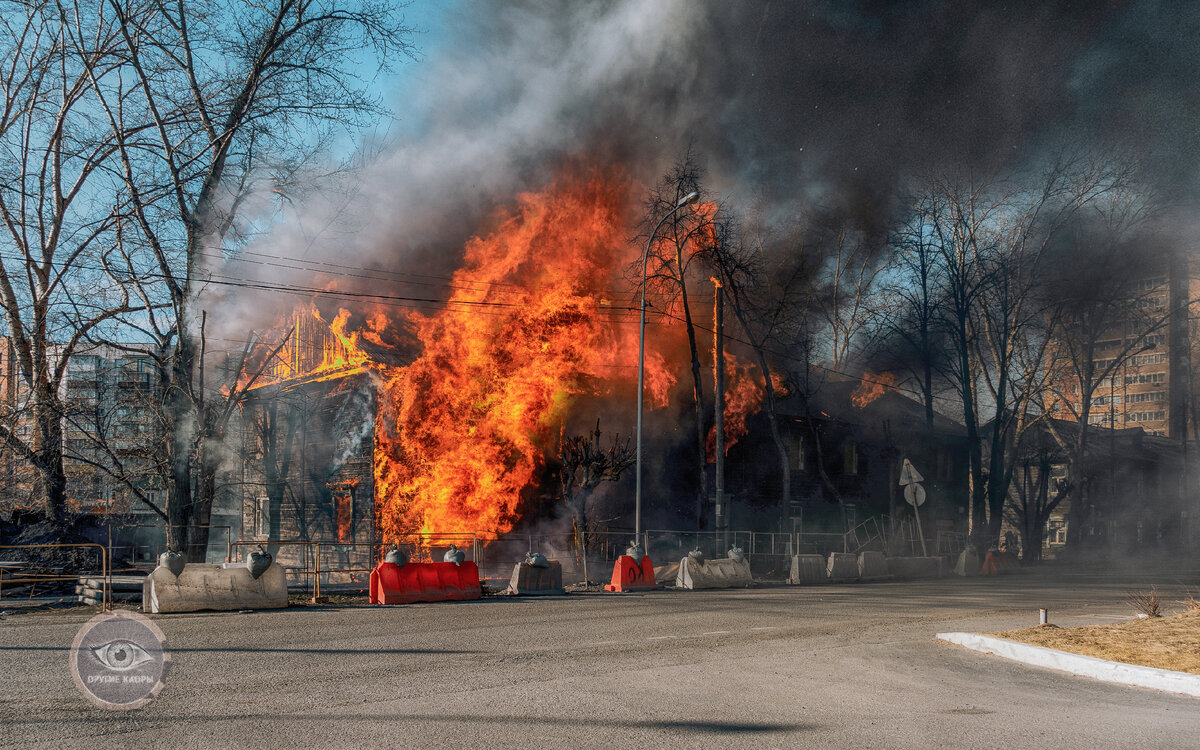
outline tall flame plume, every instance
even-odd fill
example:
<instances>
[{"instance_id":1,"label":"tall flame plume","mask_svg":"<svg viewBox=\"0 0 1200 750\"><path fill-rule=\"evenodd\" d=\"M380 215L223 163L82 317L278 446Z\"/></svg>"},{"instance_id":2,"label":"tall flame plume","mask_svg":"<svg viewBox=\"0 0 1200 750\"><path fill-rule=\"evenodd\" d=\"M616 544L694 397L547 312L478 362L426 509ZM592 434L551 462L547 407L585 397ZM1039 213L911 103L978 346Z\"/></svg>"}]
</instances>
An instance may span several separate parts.
<instances>
[{"instance_id":1,"label":"tall flame plume","mask_svg":"<svg viewBox=\"0 0 1200 750\"><path fill-rule=\"evenodd\" d=\"M490 532L503 533L512 529L524 491L538 485L545 455L575 398L610 393L617 383L633 379L637 332L626 309L612 306L613 289L620 287L619 270L635 259L629 243L629 182L610 174L563 179L547 191L520 195L513 213L497 218L492 231L467 243L463 266L453 275L453 292L444 310L432 315L414 314L409 318L423 351L411 365L390 375L381 388L376 426L375 483L378 523L383 540L396 540L412 534ZM648 393L652 402L663 405L675 379L658 353L647 357Z\"/></svg>"}]
</instances>

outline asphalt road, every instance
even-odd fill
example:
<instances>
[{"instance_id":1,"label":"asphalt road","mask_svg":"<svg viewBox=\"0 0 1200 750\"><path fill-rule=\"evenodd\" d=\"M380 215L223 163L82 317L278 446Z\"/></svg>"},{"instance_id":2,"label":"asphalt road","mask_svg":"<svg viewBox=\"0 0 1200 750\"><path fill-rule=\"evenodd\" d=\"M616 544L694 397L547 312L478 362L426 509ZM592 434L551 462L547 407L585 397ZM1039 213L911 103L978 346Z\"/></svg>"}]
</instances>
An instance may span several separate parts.
<instances>
[{"instance_id":1,"label":"asphalt road","mask_svg":"<svg viewBox=\"0 0 1200 750\"><path fill-rule=\"evenodd\" d=\"M0 746L160 748L220 747L561 748L737 747L892 748L1200 748L1200 700L1143 689L1122 687L1008 662L933 640L935 633L954 630L984 632L1036 624L1038 607L1049 606L1052 623L1070 625L1128 618L1133 612L1123 601L1126 589L1157 583L1170 602L1200 583L1199 573L1088 573L1057 570L982 579L716 591L607 594L383 607L304 607L272 612L156 616L172 651L172 672L160 698L139 712L108 712L92 707L75 688L67 666L68 648L86 613L36 613L7 616L0 624Z\"/></svg>"}]
</instances>

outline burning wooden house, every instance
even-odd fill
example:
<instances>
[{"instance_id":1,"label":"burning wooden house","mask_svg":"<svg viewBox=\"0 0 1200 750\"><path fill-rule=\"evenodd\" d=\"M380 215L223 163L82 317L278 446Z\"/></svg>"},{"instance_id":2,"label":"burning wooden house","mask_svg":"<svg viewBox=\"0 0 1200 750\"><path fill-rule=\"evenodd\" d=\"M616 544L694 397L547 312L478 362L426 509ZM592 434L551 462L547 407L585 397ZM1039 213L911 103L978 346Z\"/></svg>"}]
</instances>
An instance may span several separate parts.
<instances>
[{"instance_id":1,"label":"burning wooden house","mask_svg":"<svg viewBox=\"0 0 1200 750\"><path fill-rule=\"evenodd\" d=\"M241 510L243 540L258 541L273 547L283 541L277 552L281 559L297 566L311 565L309 546L293 542L324 543L343 568L347 562L362 562L365 568L371 560L375 536L372 458L376 391L366 352L358 346L356 338L345 334L346 315L328 323L314 310L296 313L288 335L244 404L242 421L243 491Z\"/></svg>"},{"instance_id":2,"label":"burning wooden house","mask_svg":"<svg viewBox=\"0 0 1200 750\"><path fill-rule=\"evenodd\" d=\"M355 550L418 539L426 547L430 536L503 536L525 519L551 514L557 478L551 465L564 435L588 434L601 417L607 434L632 432L638 370L638 315L613 292L627 287L621 272L641 254L627 239L635 233L636 212L631 183L603 173L574 174L569 172L543 192L523 194L511 213L493 218L489 229L467 242L458 268L444 277L423 277L422 283L444 284L445 289L406 308L378 302L388 294L371 295L350 313L301 314L266 378L256 386L246 409L244 539L321 541ZM676 316L655 312L648 328L645 395L652 446L660 456L680 440L678 410L691 391L687 332ZM726 403L727 423L744 423L744 413L758 410L760 395ZM652 468L646 482L666 495L681 492ZM730 369L731 393L754 370L743 366ZM663 234L656 257L671 258L677 247ZM706 203L696 210L709 217L716 207Z\"/></svg>"}]
</instances>

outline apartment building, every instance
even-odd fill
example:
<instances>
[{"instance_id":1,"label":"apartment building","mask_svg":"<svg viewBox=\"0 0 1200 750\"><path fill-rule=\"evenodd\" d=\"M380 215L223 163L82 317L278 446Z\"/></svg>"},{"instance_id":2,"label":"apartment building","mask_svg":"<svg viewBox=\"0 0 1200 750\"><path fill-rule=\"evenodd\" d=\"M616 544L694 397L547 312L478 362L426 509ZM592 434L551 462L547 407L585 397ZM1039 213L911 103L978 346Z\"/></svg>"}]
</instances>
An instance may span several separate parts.
<instances>
[{"instance_id":1,"label":"apartment building","mask_svg":"<svg viewBox=\"0 0 1200 750\"><path fill-rule=\"evenodd\" d=\"M67 455L78 459L66 461L69 499L79 511L144 515L152 513L144 504L136 501L126 482L114 477L108 469L117 470L154 501L163 499L155 464L161 434L154 404L157 394L153 360L149 357L106 348L97 348L74 356L68 364L64 387L64 447Z\"/></svg>"},{"instance_id":2,"label":"apartment building","mask_svg":"<svg viewBox=\"0 0 1200 750\"><path fill-rule=\"evenodd\" d=\"M162 500L154 467L155 443L160 433L152 405L156 390L151 358L99 346L73 356L68 363L60 394L64 408L63 431L68 502L74 511L104 514L147 514L152 512L141 503L133 502L128 486L104 469L115 469L119 461L121 473L135 480L152 500ZM0 337L0 419L21 438L29 438L32 431L26 406L28 390L20 374L10 337ZM34 471L14 449L0 442L0 476L4 477L0 497L6 505L26 507L34 504Z\"/></svg>"},{"instance_id":3,"label":"apartment building","mask_svg":"<svg viewBox=\"0 0 1200 750\"><path fill-rule=\"evenodd\" d=\"M1089 410L1089 424L1118 430L1139 427L1149 435L1176 438L1197 438L1196 395L1191 373L1196 366L1195 355L1200 352L1200 331L1192 311L1193 303L1200 298L1200 274L1193 264L1179 261L1163 272L1139 279L1132 285L1129 312L1119 324L1106 331L1095 344L1094 355L1095 372L1103 372L1116 365L1111 375L1098 381ZM1079 412L1081 393L1079 383L1060 382L1055 391ZM1051 406L1051 415L1060 419L1071 419L1071 410L1061 401Z\"/></svg>"}]
</instances>

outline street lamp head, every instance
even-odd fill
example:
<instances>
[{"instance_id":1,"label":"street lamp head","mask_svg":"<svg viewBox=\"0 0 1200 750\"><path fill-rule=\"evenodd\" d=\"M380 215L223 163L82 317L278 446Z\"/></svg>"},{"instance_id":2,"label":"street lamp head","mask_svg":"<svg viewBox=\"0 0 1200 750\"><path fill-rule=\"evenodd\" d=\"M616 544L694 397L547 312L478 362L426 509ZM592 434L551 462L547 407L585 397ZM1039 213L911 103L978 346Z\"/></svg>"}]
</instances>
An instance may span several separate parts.
<instances>
[{"instance_id":1,"label":"street lamp head","mask_svg":"<svg viewBox=\"0 0 1200 750\"><path fill-rule=\"evenodd\" d=\"M699 198L699 191L693 191L679 200L675 208L680 208L686 205L696 203Z\"/></svg>"}]
</instances>

